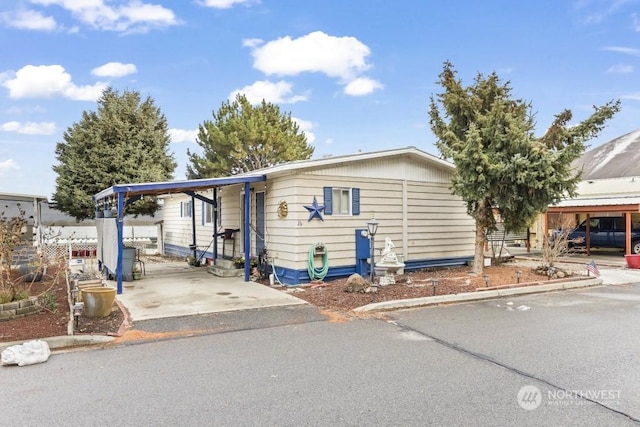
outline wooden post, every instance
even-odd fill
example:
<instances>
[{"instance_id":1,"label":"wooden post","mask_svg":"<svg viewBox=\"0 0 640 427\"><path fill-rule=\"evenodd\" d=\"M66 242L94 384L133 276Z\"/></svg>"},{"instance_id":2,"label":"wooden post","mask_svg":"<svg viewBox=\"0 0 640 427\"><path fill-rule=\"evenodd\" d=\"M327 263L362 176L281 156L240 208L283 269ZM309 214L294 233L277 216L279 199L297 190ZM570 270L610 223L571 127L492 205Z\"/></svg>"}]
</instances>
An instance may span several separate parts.
<instances>
[{"instance_id":1,"label":"wooden post","mask_svg":"<svg viewBox=\"0 0 640 427\"><path fill-rule=\"evenodd\" d=\"M631 237L632 229L631 216L631 212L625 212L625 228L626 226L625 233L625 237L626 241L625 246L625 254L631 254Z\"/></svg>"}]
</instances>

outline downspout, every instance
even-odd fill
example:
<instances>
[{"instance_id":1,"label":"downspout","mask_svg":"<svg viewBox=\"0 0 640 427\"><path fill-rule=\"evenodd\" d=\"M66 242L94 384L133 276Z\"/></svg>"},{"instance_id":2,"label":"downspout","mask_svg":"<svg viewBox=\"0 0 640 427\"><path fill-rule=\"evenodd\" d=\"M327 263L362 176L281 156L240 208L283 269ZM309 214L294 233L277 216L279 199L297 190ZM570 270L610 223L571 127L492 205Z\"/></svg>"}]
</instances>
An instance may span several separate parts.
<instances>
[{"instance_id":1,"label":"downspout","mask_svg":"<svg viewBox=\"0 0 640 427\"><path fill-rule=\"evenodd\" d=\"M117 259L116 276L117 284L117 294L122 294L123 290L123 222L124 200L124 193L118 193L117 200L117 219L116 217L117 235L118 248Z\"/></svg>"},{"instance_id":2,"label":"downspout","mask_svg":"<svg viewBox=\"0 0 640 427\"><path fill-rule=\"evenodd\" d=\"M250 280L250 255L251 251L250 244L250 229L249 225L250 221L250 211L251 213L250 204L250 183L245 181L244 190L244 225L243 223L244 231L244 255L245 261L244 270L244 281L247 282Z\"/></svg>"}]
</instances>

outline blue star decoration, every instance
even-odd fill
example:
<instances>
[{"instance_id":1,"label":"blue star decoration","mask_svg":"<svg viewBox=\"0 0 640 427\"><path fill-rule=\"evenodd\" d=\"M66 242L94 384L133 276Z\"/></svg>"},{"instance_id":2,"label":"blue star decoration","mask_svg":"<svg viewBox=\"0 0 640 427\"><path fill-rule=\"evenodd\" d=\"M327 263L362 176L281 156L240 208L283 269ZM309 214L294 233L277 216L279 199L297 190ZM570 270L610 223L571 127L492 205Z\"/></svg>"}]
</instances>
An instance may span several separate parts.
<instances>
[{"instance_id":1,"label":"blue star decoration","mask_svg":"<svg viewBox=\"0 0 640 427\"><path fill-rule=\"evenodd\" d=\"M322 212L325 208L325 206L321 205L319 205L315 196L314 197L312 204L313 205L308 205L303 207L308 210L310 213L308 220L309 221L316 217L322 221L323 221Z\"/></svg>"}]
</instances>

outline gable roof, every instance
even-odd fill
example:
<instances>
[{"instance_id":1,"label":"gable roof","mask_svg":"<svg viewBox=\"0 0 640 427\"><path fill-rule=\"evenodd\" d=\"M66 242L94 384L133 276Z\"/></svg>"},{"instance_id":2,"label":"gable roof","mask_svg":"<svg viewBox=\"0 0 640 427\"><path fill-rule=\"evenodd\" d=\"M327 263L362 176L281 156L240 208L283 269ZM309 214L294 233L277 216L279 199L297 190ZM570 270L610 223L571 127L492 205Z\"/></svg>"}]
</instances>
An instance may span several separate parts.
<instances>
[{"instance_id":1,"label":"gable roof","mask_svg":"<svg viewBox=\"0 0 640 427\"><path fill-rule=\"evenodd\" d=\"M289 162L261 169L226 177L147 183L119 184L105 189L93 196L95 201L109 198L119 193L125 194L129 197L138 195L157 195L193 191L198 191L215 187L261 181L265 181L268 176L274 176L304 169L317 169L354 162L375 159L399 157L405 156L421 160L431 164L436 167L453 173L455 166L451 163L411 146L403 148L320 158Z\"/></svg>"},{"instance_id":2,"label":"gable roof","mask_svg":"<svg viewBox=\"0 0 640 427\"><path fill-rule=\"evenodd\" d=\"M298 160L240 174L235 176L241 177L244 176L256 176L254 175L269 176L278 175L306 169L318 169L354 162L376 159L399 157L405 156L421 160L431 164L436 167L452 172L455 170L455 166L451 163L414 147L410 146L402 148L335 156L325 157L318 159Z\"/></svg>"},{"instance_id":3,"label":"gable roof","mask_svg":"<svg viewBox=\"0 0 640 427\"><path fill-rule=\"evenodd\" d=\"M604 144L586 152L574 164L575 168L583 170L582 179L587 180L626 177L635 177L640 176L640 129L614 139Z\"/></svg>"}]
</instances>

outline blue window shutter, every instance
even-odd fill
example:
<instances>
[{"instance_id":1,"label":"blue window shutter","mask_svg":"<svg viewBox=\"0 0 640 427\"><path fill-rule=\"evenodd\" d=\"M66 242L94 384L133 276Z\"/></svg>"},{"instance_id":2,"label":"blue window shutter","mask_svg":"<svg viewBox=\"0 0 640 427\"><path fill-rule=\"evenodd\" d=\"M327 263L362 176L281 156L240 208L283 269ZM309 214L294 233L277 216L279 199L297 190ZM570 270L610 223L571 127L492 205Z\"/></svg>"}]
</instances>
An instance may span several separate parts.
<instances>
[{"instance_id":1,"label":"blue window shutter","mask_svg":"<svg viewBox=\"0 0 640 427\"><path fill-rule=\"evenodd\" d=\"M183 202L180 202L180 217L183 217Z\"/></svg>"},{"instance_id":2,"label":"blue window shutter","mask_svg":"<svg viewBox=\"0 0 640 427\"><path fill-rule=\"evenodd\" d=\"M323 191L324 205L325 206L324 213L326 215L332 215L332 187L323 187Z\"/></svg>"},{"instance_id":3,"label":"blue window shutter","mask_svg":"<svg viewBox=\"0 0 640 427\"><path fill-rule=\"evenodd\" d=\"M358 188L352 188L352 214L355 215L360 215L360 189Z\"/></svg>"},{"instance_id":4,"label":"blue window shutter","mask_svg":"<svg viewBox=\"0 0 640 427\"><path fill-rule=\"evenodd\" d=\"M205 202L203 201L201 201L201 208L202 213L201 218L201 225L205 225L205 207L206 209Z\"/></svg>"}]
</instances>

